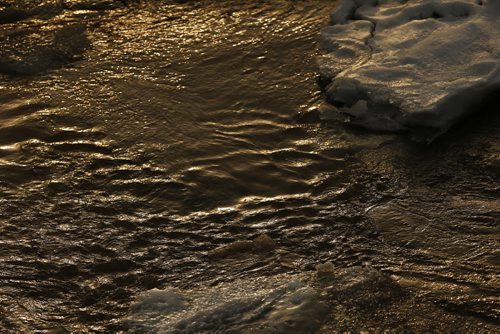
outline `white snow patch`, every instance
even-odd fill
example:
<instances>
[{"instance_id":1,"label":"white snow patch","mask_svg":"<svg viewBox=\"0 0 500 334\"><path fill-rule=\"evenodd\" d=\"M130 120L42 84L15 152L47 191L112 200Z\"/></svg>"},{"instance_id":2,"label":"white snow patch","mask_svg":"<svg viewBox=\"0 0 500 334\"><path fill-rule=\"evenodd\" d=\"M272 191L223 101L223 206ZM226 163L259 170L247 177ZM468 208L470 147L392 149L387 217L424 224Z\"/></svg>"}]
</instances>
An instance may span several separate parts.
<instances>
[{"instance_id":1,"label":"white snow patch","mask_svg":"<svg viewBox=\"0 0 500 334\"><path fill-rule=\"evenodd\" d=\"M331 17L332 25L324 30L321 37L321 46L328 53L318 58L322 81L328 83L327 94L330 101L339 106L341 111L351 115L353 123L372 129L394 131L419 128L432 128L434 136L445 131L458 120L463 117L486 96L500 89L500 0L343 0Z\"/></svg>"}]
</instances>

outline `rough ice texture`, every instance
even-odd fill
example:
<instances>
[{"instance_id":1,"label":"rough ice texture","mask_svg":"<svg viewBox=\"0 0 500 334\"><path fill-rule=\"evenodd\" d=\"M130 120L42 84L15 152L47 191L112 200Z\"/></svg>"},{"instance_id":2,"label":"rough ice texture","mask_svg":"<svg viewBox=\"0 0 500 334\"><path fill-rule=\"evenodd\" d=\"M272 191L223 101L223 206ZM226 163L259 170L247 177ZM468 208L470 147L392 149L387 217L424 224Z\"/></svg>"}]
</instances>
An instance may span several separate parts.
<instances>
[{"instance_id":1,"label":"rough ice texture","mask_svg":"<svg viewBox=\"0 0 500 334\"><path fill-rule=\"evenodd\" d=\"M328 99L351 117L351 122L371 129L393 131L412 129L428 129L429 139L445 131L458 120L474 109L482 99L500 89L500 0L342 0L331 16L331 25L322 32L320 45L327 53L318 59L322 81L327 84L326 88Z\"/></svg>"},{"instance_id":2,"label":"rough ice texture","mask_svg":"<svg viewBox=\"0 0 500 334\"><path fill-rule=\"evenodd\" d=\"M131 308L131 313L129 317L124 323L128 333L275 333L311 333L317 331L321 326L327 312L327 308L316 290L299 280L292 280L296 277L286 275L281 277L262 278L255 280L246 280L223 284L217 287L206 287L199 290L185 291L169 288L162 290L154 289L141 294Z\"/></svg>"}]
</instances>

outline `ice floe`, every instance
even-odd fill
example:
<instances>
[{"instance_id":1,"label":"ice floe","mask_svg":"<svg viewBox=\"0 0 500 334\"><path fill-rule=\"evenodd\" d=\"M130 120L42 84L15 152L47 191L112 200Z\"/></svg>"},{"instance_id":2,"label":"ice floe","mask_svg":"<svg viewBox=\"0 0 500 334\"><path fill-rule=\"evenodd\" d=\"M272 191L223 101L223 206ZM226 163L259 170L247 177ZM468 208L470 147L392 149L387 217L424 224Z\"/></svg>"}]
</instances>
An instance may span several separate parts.
<instances>
[{"instance_id":1,"label":"ice floe","mask_svg":"<svg viewBox=\"0 0 500 334\"><path fill-rule=\"evenodd\" d=\"M306 333L315 331L321 327L328 308L319 295L317 290L306 284L302 278L284 275L275 277L241 281L210 288L189 291L170 288L162 290L154 289L141 294L131 308L131 315L124 323L130 333L158 332L165 333Z\"/></svg>"},{"instance_id":2,"label":"ice floe","mask_svg":"<svg viewBox=\"0 0 500 334\"><path fill-rule=\"evenodd\" d=\"M318 58L322 82L326 85L327 98L343 112L350 115L352 123L375 130L397 131L426 129L425 133L427 141L445 131L457 121L472 111L484 98L500 89L500 0L343 0L331 15L331 25L322 31L320 45L326 53Z\"/></svg>"}]
</instances>

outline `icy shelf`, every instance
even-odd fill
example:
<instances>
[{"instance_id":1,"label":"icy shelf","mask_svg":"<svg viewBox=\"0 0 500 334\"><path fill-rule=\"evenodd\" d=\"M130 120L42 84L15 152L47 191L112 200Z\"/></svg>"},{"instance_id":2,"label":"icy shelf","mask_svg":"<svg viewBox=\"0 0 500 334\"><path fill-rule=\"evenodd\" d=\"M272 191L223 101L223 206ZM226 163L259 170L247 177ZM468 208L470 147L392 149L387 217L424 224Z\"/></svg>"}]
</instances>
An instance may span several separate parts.
<instances>
[{"instance_id":1,"label":"icy shelf","mask_svg":"<svg viewBox=\"0 0 500 334\"><path fill-rule=\"evenodd\" d=\"M474 108L486 97L500 89L500 0L342 0L331 16L331 25L322 32L320 45L327 53L318 58L321 78L326 85L327 96L330 102L339 107L340 111L350 115L352 123L374 130L397 131L425 129L427 141L445 131L457 121L478 108Z\"/></svg>"}]
</instances>

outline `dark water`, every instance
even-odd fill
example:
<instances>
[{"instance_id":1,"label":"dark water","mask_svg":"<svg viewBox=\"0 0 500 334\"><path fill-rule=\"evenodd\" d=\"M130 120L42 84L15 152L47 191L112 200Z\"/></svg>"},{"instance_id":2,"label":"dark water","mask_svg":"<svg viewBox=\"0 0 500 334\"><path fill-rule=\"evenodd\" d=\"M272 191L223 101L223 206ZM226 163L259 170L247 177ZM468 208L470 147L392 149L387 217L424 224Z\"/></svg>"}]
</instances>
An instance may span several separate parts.
<instances>
[{"instance_id":1,"label":"dark water","mask_svg":"<svg viewBox=\"0 0 500 334\"><path fill-rule=\"evenodd\" d=\"M116 1L28 1L0 1L0 72L0 326L3 332L51 332L182 331L173 321L195 319L182 316L165 322L162 329L130 325L131 305L139 295L150 289L172 287L193 295L191 302L202 309L205 296L228 293L241 296L250 290L265 293L291 280L299 280L315 291L315 315L300 311L289 316L286 329L271 324L269 312L277 302L270 296L252 319L226 319L227 327L188 325L183 332L287 332L382 331L430 331L481 332L498 330L500 317L499 222L500 121L493 102L480 107L483 112L461 124L429 146L414 143L401 135L368 133L348 127L341 121L319 122L313 115L299 116L325 99L317 83L316 61L318 32L325 24L335 1L196 1L181 3L154 0L126 4ZM264 252L234 247L221 257L209 252L217 247L256 238L265 233L275 242L272 250ZM325 279L316 278L316 265L331 261L335 270ZM318 315L320 319L312 327L299 327Z\"/></svg>"}]
</instances>

